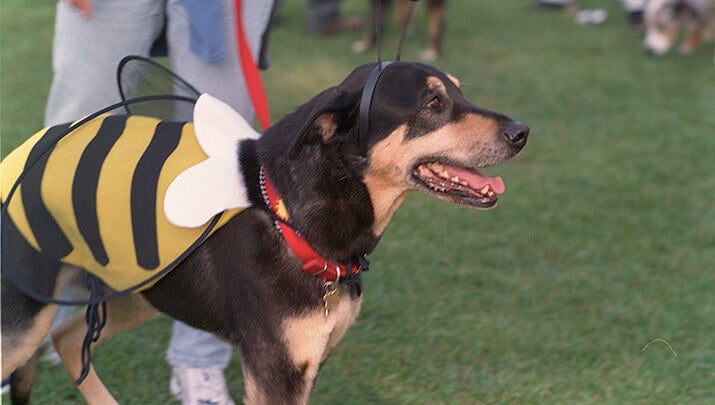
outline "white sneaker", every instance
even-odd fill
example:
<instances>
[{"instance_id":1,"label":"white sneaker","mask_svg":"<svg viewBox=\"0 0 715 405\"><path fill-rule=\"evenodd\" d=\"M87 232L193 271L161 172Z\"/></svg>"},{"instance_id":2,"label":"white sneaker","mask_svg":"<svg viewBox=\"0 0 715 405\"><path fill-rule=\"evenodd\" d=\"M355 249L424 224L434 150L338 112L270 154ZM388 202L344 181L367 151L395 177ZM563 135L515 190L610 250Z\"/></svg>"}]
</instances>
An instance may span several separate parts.
<instances>
[{"instance_id":1,"label":"white sneaker","mask_svg":"<svg viewBox=\"0 0 715 405\"><path fill-rule=\"evenodd\" d=\"M170 392L184 405L236 405L230 397L228 393L226 384L222 369L218 368L197 368L191 367L179 366L173 368L172 377L170 383Z\"/></svg>"},{"instance_id":2,"label":"white sneaker","mask_svg":"<svg viewBox=\"0 0 715 405\"><path fill-rule=\"evenodd\" d=\"M44 350L42 354L39 358L40 361L48 363L53 366L60 365L62 361L59 355L52 345L43 345Z\"/></svg>"}]
</instances>

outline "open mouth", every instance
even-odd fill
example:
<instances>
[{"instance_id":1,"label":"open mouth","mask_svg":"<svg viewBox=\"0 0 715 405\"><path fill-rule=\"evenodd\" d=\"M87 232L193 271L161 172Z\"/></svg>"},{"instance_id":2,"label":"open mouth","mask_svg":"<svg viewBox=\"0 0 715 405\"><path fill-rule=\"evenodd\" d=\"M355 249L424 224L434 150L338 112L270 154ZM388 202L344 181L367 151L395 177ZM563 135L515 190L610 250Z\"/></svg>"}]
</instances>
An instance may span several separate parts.
<instances>
[{"instance_id":1,"label":"open mouth","mask_svg":"<svg viewBox=\"0 0 715 405\"><path fill-rule=\"evenodd\" d=\"M504 183L500 177L491 178L482 174L474 169L469 169L435 161L417 165L413 171L413 176L421 187L425 188L432 194L439 198L455 203L477 208L491 208L497 204L497 196L504 193L505 189Z\"/></svg>"}]
</instances>

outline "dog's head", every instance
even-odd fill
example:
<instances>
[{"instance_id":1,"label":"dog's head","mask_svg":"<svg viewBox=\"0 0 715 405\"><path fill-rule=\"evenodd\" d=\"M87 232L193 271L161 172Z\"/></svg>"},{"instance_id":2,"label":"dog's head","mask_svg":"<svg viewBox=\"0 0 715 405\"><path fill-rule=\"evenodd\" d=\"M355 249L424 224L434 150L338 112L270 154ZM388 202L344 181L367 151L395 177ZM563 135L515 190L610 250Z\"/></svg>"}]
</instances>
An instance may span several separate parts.
<instances>
[{"instance_id":1,"label":"dog's head","mask_svg":"<svg viewBox=\"0 0 715 405\"><path fill-rule=\"evenodd\" d=\"M529 127L504 115L477 107L464 98L457 79L433 67L419 63L397 62L385 67L374 90L368 114L368 132L359 135L360 107L364 87L375 65L365 65L356 69L339 85L323 92L301 107L284 121L273 134L289 132L293 134L292 147L278 160L300 162L304 167L308 162L331 160L323 167L343 183L350 177L358 178L371 202L374 215L373 231L378 235L410 191L418 190L450 202L474 208L490 208L496 205L498 195L505 191L501 178L490 178L480 173L479 169L498 164L516 156L526 144ZM308 119L300 129L296 127L295 115Z\"/></svg>"},{"instance_id":2,"label":"dog's head","mask_svg":"<svg viewBox=\"0 0 715 405\"><path fill-rule=\"evenodd\" d=\"M652 55L661 56L668 52L676 41L684 25L689 23L697 18L698 13L698 9L689 2L684 0L651 0L647 3L644 13L645 36L643 45L646 51Z\"/></svg>"}]
</instances>

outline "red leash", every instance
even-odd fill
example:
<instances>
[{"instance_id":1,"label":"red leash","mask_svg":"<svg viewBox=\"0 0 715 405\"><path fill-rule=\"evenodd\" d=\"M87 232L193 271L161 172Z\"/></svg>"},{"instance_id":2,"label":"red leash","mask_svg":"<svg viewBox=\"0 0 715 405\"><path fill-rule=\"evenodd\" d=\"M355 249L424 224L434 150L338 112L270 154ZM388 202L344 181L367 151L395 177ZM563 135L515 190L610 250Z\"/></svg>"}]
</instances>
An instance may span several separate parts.
<instances>
[{"instance_id":1,"label":"red leash","mask_svg":"<svg viewBox=\"0 0 715 405\"><path fill-rule=\"evenodd\" d=\"M257 66L253 58L245 33L241 10L241 0L235 0L235 10L236 30L239 54L244 76L249 94L258 120L264 132L270 125L270 114L266 95L262 80Z\"/></svg>"}]
</instances>

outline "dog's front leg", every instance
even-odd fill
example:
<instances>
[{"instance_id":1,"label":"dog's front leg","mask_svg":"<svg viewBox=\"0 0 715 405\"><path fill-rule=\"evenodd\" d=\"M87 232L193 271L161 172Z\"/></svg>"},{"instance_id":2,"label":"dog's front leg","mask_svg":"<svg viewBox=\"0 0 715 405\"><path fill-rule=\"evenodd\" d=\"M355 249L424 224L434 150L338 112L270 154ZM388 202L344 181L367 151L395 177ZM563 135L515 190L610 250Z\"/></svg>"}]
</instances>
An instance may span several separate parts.
<instances>
[{"instance_id":1,"label":"dog's front leg","mask_svg":"<svg viewBox=\"0 0 715 405\"><path fill-rule=\"evenodd\" d=\"M262 344L249 344L242 352L242 365L246 391L245 404L279 403L284 404L307 404L322 365L358 315L362 301L362 297L353 297L345 290L341 295L340 303L326 314L325 308L321 306L312 311L296 316L288 317L281 322L279 330L274 330L263 336L252 336L251 340Z\"/></svg>"},{"instance_id":2,"label":"dog's front leg","mask_svg":"<svg viewBox=\"0 0 715 405\"><path fill-rule=\"evenodd\" d=\"M274 331L268 324L261 334L251 336L251 342L242 352L242 368L245 384L245 393L244 403L251 404L279 403L284 404L307 404L311 392L327 347L330 335L330 325L323 310L316 309L312 313L283 320Z\"/></svg>"},{"instance_id":3,"label":"dog's front leg","mask_svg":"<svg viewBox=\"0 0 715 405\"><path fill-rule=\"evenodd\" d=\"M153 318L157 315L157 311L140 295L131 295L107 302L107 325L102 329L100 337L96 344L112 336L132 329ZM80 313L63 324L52 336L54 346L61 358L66 369L74 381L79 377L82 369L81 358L82 343L86 330L85 315ZM94 367L90 364L89 374L78 387L79 391L90 405L99 405L118 404L96 374Z\"/></svg>"}]
</instances>

